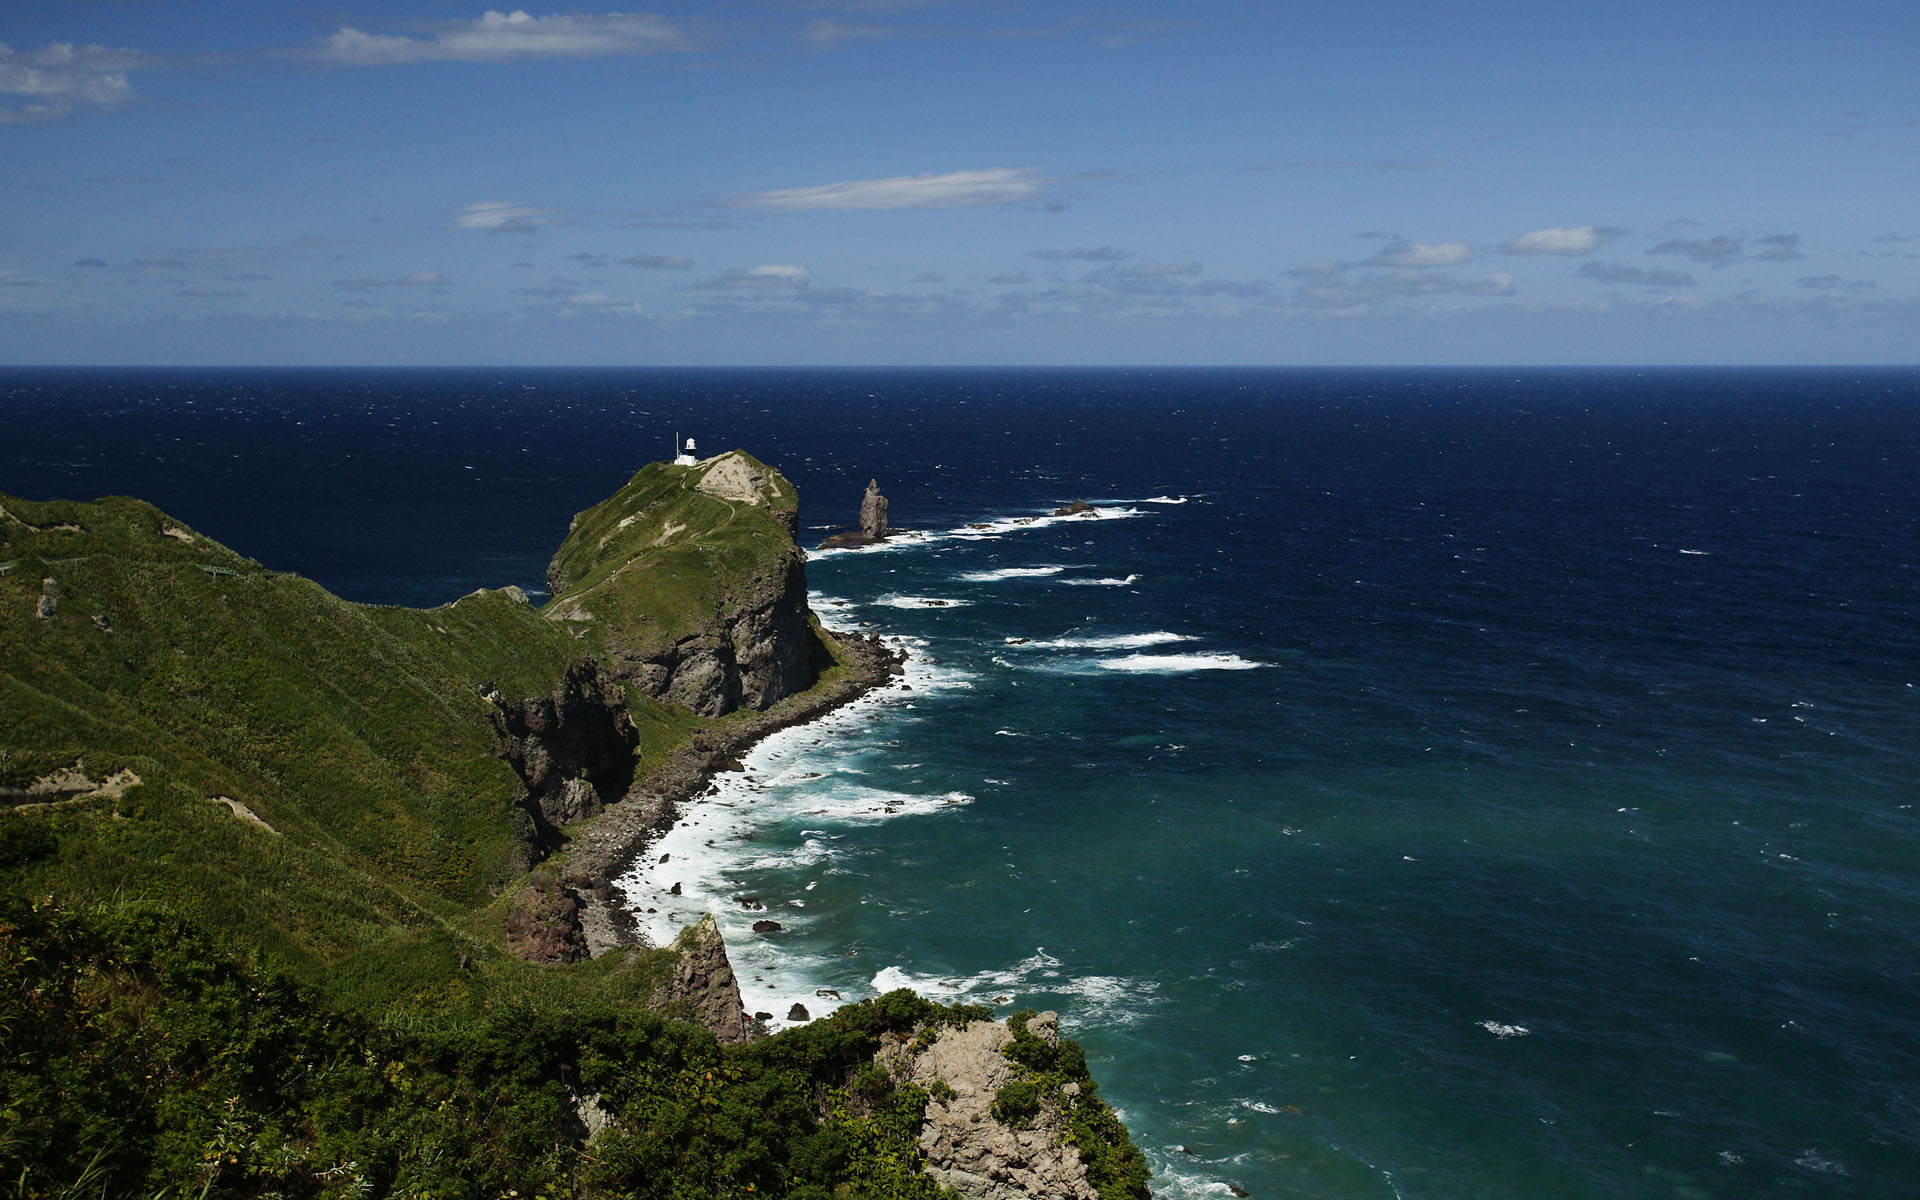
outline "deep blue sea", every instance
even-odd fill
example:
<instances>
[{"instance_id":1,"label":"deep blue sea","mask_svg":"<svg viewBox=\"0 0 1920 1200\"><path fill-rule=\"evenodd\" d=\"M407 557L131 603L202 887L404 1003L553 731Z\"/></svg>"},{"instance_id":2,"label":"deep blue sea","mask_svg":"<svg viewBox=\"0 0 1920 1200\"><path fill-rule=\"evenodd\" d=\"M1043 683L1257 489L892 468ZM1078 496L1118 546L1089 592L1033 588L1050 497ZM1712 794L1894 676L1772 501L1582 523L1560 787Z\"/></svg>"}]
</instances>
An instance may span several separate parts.
<instances>
[{"instance_id":1,"label":"deep blue sea","mask_svg":"<svg viewBox=\"0 0 1920 1200\"><path fill-rule=\"evenodd\" d=\"M635 904L666 934L707 903L721 912L754 1009L821 1011L905 983L942 998L1057 1009L1149 1156L1164 1195L1479 1200L1486 1197L1909 1197L1920 1193L1920 443L1920 370L993 371L48 371L0 370L0 490L37 498L135 493L269 566L302 572L355 601L428 605L508 582L536 589L570 518L690 435L705 454L739 446L778 466L800 487L805 541L854 520L863 485L877 477L907 538L876 550L815 556L808 577L828 622L900 637L916 655L907 686L765 745L696 816L679 854L628 881ZM1080 498L1096 512L1054 520L1052 508Z\"/></svg>"}]
</instances>

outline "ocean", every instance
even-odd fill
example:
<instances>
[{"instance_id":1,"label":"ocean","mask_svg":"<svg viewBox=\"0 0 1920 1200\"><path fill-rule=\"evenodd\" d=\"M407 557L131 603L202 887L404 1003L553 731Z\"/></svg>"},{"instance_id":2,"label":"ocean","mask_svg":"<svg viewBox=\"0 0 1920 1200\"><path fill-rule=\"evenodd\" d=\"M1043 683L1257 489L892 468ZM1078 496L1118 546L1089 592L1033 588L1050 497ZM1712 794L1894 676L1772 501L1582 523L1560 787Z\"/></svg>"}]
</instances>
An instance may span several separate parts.
<instances>
[{"instance_id":1,"label":"ocean","mask_svg":"<svg viewBox=\"0 0 1920 1200\"><path fill-rule=\"evenodd\" d=\"M244 553L366 603L429 605L509 582L536 591L570 517L691 436L705 455L738 446L781 468L800 489L803 544L855 522L862 488L876 478L904 535L878 548L813 554L808 580L827 623L897 638L914 655L905 683L761 745L625 885L645 928L663 937L710 907L722 919L750 1007L779 1025L903 985L939 999L1058 1010L1171 1197L1483 1198L1908 1197L1920 1190L1920 405L1920 370L1878 370L80 371L0 369L0 490L37 498L134 493Z\"/></svg>"}]
</instances>

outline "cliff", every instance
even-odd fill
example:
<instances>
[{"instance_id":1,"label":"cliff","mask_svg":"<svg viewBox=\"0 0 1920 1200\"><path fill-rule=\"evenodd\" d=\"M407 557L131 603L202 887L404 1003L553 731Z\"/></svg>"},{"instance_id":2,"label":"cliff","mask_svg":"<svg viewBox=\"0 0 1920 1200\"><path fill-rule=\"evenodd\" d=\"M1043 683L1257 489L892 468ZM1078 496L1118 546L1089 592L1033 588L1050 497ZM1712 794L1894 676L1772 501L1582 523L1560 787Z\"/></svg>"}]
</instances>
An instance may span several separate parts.
<instances>
[{"instance_id":1,"label":"cliff","mask_svg":"<svg viewBox=\"0 0 1920 1200\"><path fill-rule=\"evenodd\" d=\"M711 717L743 708L763 709L810 686L830 659L807 610L804 557L791 537L797 522L797 495L782 475L742 452L732 451L690 466L650 464L610 498L578 515L547 572L553 596L544 613L598 652L614 674L645 693Z\"/></svg>"}]
</instances>

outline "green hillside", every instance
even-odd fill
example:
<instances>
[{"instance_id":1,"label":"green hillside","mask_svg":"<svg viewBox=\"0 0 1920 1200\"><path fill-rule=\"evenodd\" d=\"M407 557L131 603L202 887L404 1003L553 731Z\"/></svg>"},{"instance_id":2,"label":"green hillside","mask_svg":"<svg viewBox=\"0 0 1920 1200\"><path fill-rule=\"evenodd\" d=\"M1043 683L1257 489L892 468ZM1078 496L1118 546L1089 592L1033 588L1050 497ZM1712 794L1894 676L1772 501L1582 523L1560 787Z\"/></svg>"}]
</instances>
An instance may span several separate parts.
<instances>
[{"instance_id":1,"label":"green hillside","mask_svg":"<svg viewBox=\"0 0 1920 1200\"><path fill-rule=\"evenodd\" d=\"M617 947L590 959L533 964L511 952L528 912L591 886L573 861L591 834L599 863L635 827L590 815L656 775L684 789L751 737L865 687L806 612L803 559L790 538L796 496L778 473L738 453L690 468L655 465L576 521L553 563L556 597L543 612L514 589L479 592L431 611L357 605L236 553L135 499L37 503L0 495L0 1185L16 1196L937 1196L916 1137L928 1090L875 1064L875 1052L982 1013L942 1009L900 992L761 1042L721 1046L712 1032L670 1018L694 1011L683 978L732 989L731 972L691 931L669 950ZM1099 1160L1115 1163L1102 1194L1141 1196L1139 1160L1121 1131Z\"/></svg>"}]
</instances>

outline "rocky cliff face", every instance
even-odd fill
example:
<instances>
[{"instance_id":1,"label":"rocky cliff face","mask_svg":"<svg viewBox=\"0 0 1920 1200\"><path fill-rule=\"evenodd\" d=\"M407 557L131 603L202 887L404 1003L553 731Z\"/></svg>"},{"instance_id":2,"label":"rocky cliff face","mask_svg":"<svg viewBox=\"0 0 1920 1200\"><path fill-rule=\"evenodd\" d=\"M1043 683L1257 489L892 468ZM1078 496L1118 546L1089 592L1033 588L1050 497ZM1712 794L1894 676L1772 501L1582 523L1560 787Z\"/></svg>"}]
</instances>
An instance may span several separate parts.
<instances>
[{"instance_id":1,"label":"rocky cliff face","mask_svg":"<svg viewBox=\"0 0 1920 1200\"><path fill-rule=\"evenodd\" d=\"M623 795L632 777L634 748L639 742L620 689L606 676L599 661L589 656L569 668L551 695L508 701L490 684L482 692L493 707L488 717L500 742L495 752L508 761L521 781L523 793L516 799L531 820L535 842L545 847L554 842L558 826L593 815Z\"/></svg>"},{"instance_id":2,"label":"rocky cliff face","mask_svg":"<svg viewBox=\"0 0 1920 1200\"><path fill-rule=\"evenodd\" d=\"M738 1044L749 1040L749 1024L734 971L726 953L724 942L712 915L707 915L678 938L672 948L678 957L669 980L656 996L654 1005L669 1015L678 1015L711 1030L722 1044Z\"/></svg>"},{"instance_id":3,"label":"rocky cliff face","mask_svg":"<svg viewBox=\"0 0 1920 1200\"><path fill-rule=\"evenodd\" d=\"M630 677L648 695L683 705L704 716L718 716L744 707L763 711L782 698L808 688L817 677L825 654L810 624L804 563L797 551L776 562L765 576L755 576L749 590L707 629L689 633L662 650L630 659Z\"/></svg>"},{"instance_id":4,"label":"rocky cliff face","mask_svg":"<svg viewBox=\"0 0 1920 1200\"><path fill-rule=\"evenodd\" d=\"M1077 1049L1059 1038L1056 1015L1048 1011L1004 1024L988 1020L941 1028L934 1037L884 1046L878 1060L931 1092L919 1139L927 1158L926 1173L967 1200L1098 1200L1103 1191L1086 1157L1069 1139L1097 1138L1112 1112L1099 1101L1084 1068L1037 1071L1025 1060L1055 1055L1081 1063ZM1115 1120L1112 1140L1100 1150L1112 1152L1105 1182L1109 1194L1145 1197L1145 1168ZM1076 1133L1074 1120L1096 1110L1099 1117Z\"/></svg>"}]
</instances>

